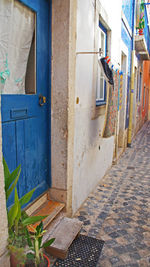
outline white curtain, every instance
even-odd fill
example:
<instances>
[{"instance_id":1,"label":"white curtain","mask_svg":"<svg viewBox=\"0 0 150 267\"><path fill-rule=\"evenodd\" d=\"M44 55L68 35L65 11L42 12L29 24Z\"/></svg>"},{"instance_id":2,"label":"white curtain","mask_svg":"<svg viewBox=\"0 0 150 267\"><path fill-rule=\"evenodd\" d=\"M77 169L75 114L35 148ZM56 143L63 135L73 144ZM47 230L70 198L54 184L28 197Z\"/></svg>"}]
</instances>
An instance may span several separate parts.
<instances>
[{"instance_id":1,"label":"white curtain","mask_svg":"<svg viewBox=\"0 0 150 267\"><path fill-rule=\"evenodd\" d=\"M25 94L25 80L27 64L32 40L35 26L35 17L34 13L28 8L22 4L18 1L14 0L0 0L0 90L2 94Z\"/></svg>"}]
</instances>

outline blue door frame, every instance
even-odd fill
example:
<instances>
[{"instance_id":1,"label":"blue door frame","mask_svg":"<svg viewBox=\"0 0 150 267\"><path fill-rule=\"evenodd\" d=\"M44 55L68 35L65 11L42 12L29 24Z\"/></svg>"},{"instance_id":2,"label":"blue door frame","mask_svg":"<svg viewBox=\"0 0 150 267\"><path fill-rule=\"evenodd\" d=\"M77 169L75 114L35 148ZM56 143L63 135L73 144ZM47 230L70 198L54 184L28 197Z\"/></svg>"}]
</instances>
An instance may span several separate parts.
<instances>
[{"instance_id":1,"label":"blue door frame","mask_svg":"<svg viewBox=\"0 0 150 267\"><path fill-rule=\"evenodd\" d=\"M50 150L51 116L50 96L51 88L50 86L51 82L51 68L50 64L51 60L51 5L49 0L21 0L19 1L31 9L36 13L36 93L31 95L17 95L13 94L7 95L2 95L2 103L1 107L2 117L2 140L3 154L11 172L21 163L21 173L17 187L18 187L19 198L20 197L31 190L36 187L34 194L31 200L32 202L51 186L51 148ZM39 105L39 95L41 94L46 97L46 103L42 106ZM15 196L12 194L9 201L8 206L12 204Z\"/></svg>"}]
</instances>

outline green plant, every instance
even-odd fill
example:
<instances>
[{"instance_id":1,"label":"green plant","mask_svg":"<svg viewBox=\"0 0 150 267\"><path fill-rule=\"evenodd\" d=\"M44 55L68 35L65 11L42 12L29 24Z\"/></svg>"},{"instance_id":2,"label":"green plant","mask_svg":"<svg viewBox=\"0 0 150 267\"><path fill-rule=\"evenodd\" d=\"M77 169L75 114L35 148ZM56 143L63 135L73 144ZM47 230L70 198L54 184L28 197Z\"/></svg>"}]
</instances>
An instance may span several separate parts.
<instances>
[{"instance_id":1,"label":"green plant","mask_svg":"<svg viewBox=\"0 0 150 267\"><path fill-rule=\"evenodd\" d=\"M43 253L42 249L47 247L51 245L55 240L55 238L53 238L43 243L42 244L42 240L44 233L47 231L43 229L43 223L41 220L41 222L36 228L34 233L30 234L29 233L27 229L26 232L26 233L28 244L29 247L32 252L31 252L27 254L27 258L35 262L35 266L39 266L40 263L43 258Z\"/></svg>"},{"instance_id":2,"label":"green plant","mask_svg":"<svg viewBox=\"0 0 150 267\"><path fill-rule=\"evenodd\" d=\"M3 160L4 174L5 189L6 199L7 202L10 195L14 189L18 181L20 175L21 169L21 165L19 165L11 174L10 172L7 164L3 156Z\"/></svg>"},{"instance_id":3,"label":"green plant","mask_svg":"<svg viewBox=\"0 0 150 267\"><path fill-rule=\"evenodd\" d=\"M4 158L3 157L4 173L5 183L6 201L8 201L8 199L13 190L15 190L14 199L14 203L8 211L7 209L8 219L8 226L10 231L13 227L13 231L14 229L16 236L18 233L18 226L21 221L22 226L27 226L34 223L38 222L47 217L48 216L31 216L29 217L25 212L21 210L22 206L23 206L29 202L35 190L35 188L33 189L29 192L19 199L17 190L16 186L21 172L21 168L20 164L11 174L10 172L7 164Z\"/></svg>"},{"instance_id":4,"label":"green plant","mask_svg":"<svg viewBox=\"0 0 150 267\"><path fill-rule=\"evenodd\" d=\"M35 188L29 192L19 199L17 190L16 186L20 176L21 170L21 166L19 165L11 174L10 172L7 164L4 158L3 157L4 175L5 184L6 202L7 202L9 197L11 193L15 190L14 195L14 202L10 209L7 209L8 225L9 235L8 242L8 246L9 250L13 253L15 252L17 258L24 258L24 250L20 248L25 247L27 243L26 230L27 226L35 223L38 222L47 217L48 216L31 216L29 217L23 209L22 211L22 206L23 206L29 202L35 190Z\"/></svg>"},{"instance_id":5,"label":"green plant","mask_svg":"<svg viewBox=\"0 0 150 267\"><path fill-rule=\"evenodd\" d=\"M144 9L144 1L142 0L140 6L140 16L138 29L144 29L145 25Z\"/></svg>"}]
</instances>

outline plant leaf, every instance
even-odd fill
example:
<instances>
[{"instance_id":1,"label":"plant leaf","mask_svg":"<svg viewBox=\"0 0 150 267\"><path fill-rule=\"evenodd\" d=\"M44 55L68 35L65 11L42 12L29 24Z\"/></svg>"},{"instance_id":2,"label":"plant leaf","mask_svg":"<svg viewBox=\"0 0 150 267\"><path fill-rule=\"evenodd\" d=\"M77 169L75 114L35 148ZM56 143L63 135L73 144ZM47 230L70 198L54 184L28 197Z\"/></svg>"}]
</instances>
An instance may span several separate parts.
<instances>
[{"instance_id":1,"label":"plant leaf","mask_svg":"<svg viewBox=\"0 0 150 267\"><path fill-rule=\"evenodd\" d=\"M7 164L4 157L3 158L3 163L4 171L5 185L5 189L6 187L7 182L8 180L9 175L10 177L10 172Z\"/></svg>"},{"instance_id":2,"label":"plant leaf","mask_svg":"<svg viewBox=\"0 0 150 267\"><path fill-rule=\"evenodd\" d=\"M7 178L5 182L5 190L7 191L10 186L15 180L16 179L19 172L21 168L21 165L19 165Z\"/></svg>"},{"instance_id":3,"label":"plant leaf","mask_svg":"<svg viewBox=\"0 0 150 267\"><path fill-rule=\"evenodd\" d=\"M14 203L14 204L11 208L8 213L8 226L10 230L13 225L16 217L18 213L18 207L17 203Z\"/></svg>"},{"instance_id":4,"label":"plant leaf","mask_svg":"<svg viewBox=\"0 0 150 267\"><path fill-rule=\"evenodd\" d=\"M43 236L42 236L38 238L39 250L41 247L41 245Z\"/></svg>"},{"instance_id":5,"label":"plant leaf","mask_svg":"<svg viewBox=\"0 0 150 267\"><path fill-rule=\"evenodd\" d=\"M33 247L32 243L28 230L26 228L26 236L28 244L28 245L30 248Z\"/></svg>"},{"instance_id":6,"label":"plant leaf","mask_svg":"<svg viewBox=\"0 0 150 267\"><path fill-rule=\"evenodd\" d=\"M50 246L55 240L55 238L53 238L49 240L43 244L41 248L44 248Z\"/></svg>"},{"instance_id":7,"label":"plant leaf","mask_svg":"<svg viewBox=\"0 0 150 267\"><path fill-rule=\"evenodd\" d=\"M19 178L21 170L21 168L20 168L17 176L14 182L11 186L6 192L6 201L7 201L11 193L15 187ZM19 167L19 166L18 165L18 167Z\"/></svg>"},{"instance_id":8,"label":"plant leaf","mask_svg":"<svg viewBox=\"0 0 150 267\"><path fill-rule=\"evenodd\" d=\"M30 201L31 198L35 190L35 188L26 194L19 200L20 204L21 207Z\"/></svg>"},{"instance_id":9,"label":"plant leaf","mask_svg":"<svg viewBox=\"0 0 150 267\"><path fill-rule=\"evenodd\" d=\"M23 226L27 226L28 225L33 224L42 220L47 217L47 215L45 216L32 216L26 219L22 222Z\"/></svg>"},{"instance_id":10,"label":"plant leaf","mask_svg":"<svg viewBox=\"0 0 150 267\"><path fill-rule=\"evenodd\" d=\"M27 215L27 213L23 210L21 210L21 212L22 220L23 220L29 217L29 215Z\"/></svg>"},{"instance_id":11,"label":"plant leaf","mask_svg":"<svg viewBox=\"0 0 150 267\"><path fill-rule=\"evenodd\" d=\"M41 221L42 222L38 225L37 225L36 229L36 233L38 236L40 232L41 233L43 230L43 222Z\"/></svg>"},{"instance_id":12,"label":"plant leaf","mask_svg":"<svg viewBox=\"0 0 150 267\"><path fill-rule=\"evenodd\" d=\"M26 255L27 259L32 260L36 259L35 258L35 255L32 253L27 253Z\"/></svg>"},{"instance_id":13,"label":"plant leaf","mask_svg":"<svg viewBox=\"0 0 150 267\"><path fill-rule=\"evenodd\" d=\"M19 199L18 195L17 188L15 188L15 203L17 204L18 208L17 217L16 215L16 219L18 222L21 217L21 205L20 207Z\"/></svg>"}]
</instances>

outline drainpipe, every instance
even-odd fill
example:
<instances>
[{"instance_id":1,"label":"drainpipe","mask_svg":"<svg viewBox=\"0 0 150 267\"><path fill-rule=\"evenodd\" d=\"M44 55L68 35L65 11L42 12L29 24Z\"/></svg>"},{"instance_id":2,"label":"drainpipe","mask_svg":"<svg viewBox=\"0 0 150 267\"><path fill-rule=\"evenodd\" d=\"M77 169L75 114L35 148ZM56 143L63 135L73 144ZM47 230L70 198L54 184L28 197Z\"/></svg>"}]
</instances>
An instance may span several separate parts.
<instances>
[{"instance_id":1,"label":"drainpipe","mask_svg":"<svg viewBox=\"0 0 150 267\"><path fill-rule=\"evenodd\" d=\"M135 14L135 5L136 1L134 0L133 1L133 7L132 11L133 9L132 18L132 45L131 62L131 75L130 92L130 98L129 115L129 120L128 135L127 146L130 147L131 147L132 135L132 125L133 109L134 92L134 80L135 70L134 66L135 52L135 45L134 30Z\"/></svg>"}]
</instances>

